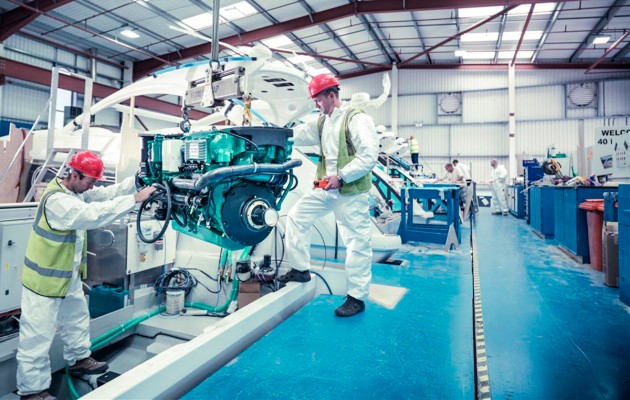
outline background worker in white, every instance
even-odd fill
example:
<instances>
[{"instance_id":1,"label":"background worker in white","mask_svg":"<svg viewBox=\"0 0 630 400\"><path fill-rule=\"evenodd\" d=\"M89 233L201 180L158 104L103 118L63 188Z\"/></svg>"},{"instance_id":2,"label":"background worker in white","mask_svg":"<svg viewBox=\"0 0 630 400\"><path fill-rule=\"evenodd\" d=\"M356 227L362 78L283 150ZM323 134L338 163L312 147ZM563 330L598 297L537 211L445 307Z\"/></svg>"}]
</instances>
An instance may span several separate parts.
<instances>
[{"instance_id":1,"label":"background worker in white","mask_svg":"<svg viewBox=\"0 0 630 400\"><path fill-rule=\"evenodd\" d=\"M465 179L465 175L461 169L457 167L450 163L446 163L445 168L446 172L438 182L445 182L456 183L459 187L459 197L460 205L464 204L467 197L467 183Z\"/></svg>"},{"instance_id":2,"label":"background worker in white","mask_svg":"<svg viewBox=\"0 0 630 400\"><path fill-rule=\"evenodd\" d=\"M470 169L466 164L462 163L461 163L456 159L452 161L452 165L457 168L459 168L462 173L464 176L464 180L468 181L472 180L471 176Z\"/></svg>"},{"instance_id":3,"label":"background worker in white","mask_svg":"<svg viewBox=\"0 0 630 400\"><path fill-rule=\"evenodd\" d=\"M347 252L345 266L347 281L347 297L345 303L334 311L337 316L352 316L364 310L371 280L372 249L371 242L371 218L369 212L369 188L371 184L370 173L377 161L378 149L378 139L372 118L363 113L357 113L347 121L347 133L342 127L345 118L350 116L354 109L339 100L339 82L330 75L323 74L314 77L309 86L309 92L321 114L320 120L295 127L294 134L296 145L320 145L320 163L318 171L328 183L324 189L313 189L300 199L290 211L287 218L286 239L287 253L292 269L279 278L280 282L296 281L301 282L309 281L311 229L314 222L330 212L334 212L341 237L346 246ZM351 152L341 153L348 145L355 148L354 156L347 164L340 166ZM350 145L346 139L349 132Z\"/></svg>"},{"instance_id":4,"label":"background worker in white","mask_svg":"<svg viewBox=\"0 0 630 400\"><path fill-rule=\"evenodd\" d=\"M40 201L33 231L29 240L22 280L23 284L18 352L16 357L18 362L17 379L18 394L24 399L55 399L47 392L51 383L51 373L49 351L59 323L61 338L64 343L64 359L69 363L71 372L78 374L93 374L105 372L108 366L91 358L89 322L90 318L79 271L81 264L85 262L84 243L86 230L99 228L110 223L131 211L137 202L142 202L154 192L156 188L148 187L137 193L133 176L120 184L92 189L96 181L102 178L103 164L99 157L89 152L79 152L67 163L73 170L63 179L55 178L49 185ZM52 249L52 247L36 247L35 243L41 244L42 237L55 241L55 234L60 235L75 231L65 242L74 241L74 257L71 248L68 257L74 260L66 271L43 265L47 257L56 257L55 254L40 254L42 248ZM70 279L68 290L51 288L50 277L55 275L61 279ZM40 217L45 219L47 231L35 227ZM37 256L38 263L28 259Z\"/></svg>"},{"instance_id":5,"label":"background worker in white","mask_svg":"<svg viewBox=\"0 0 630 400\"><path fill-rule=\"evenodd\" d=\"M498 160L492 160L490 163L493 169L492 170L490 180L492 191L492 201L494 209L493 214L498 215L502 213L504 215L508 215L508 210L506 198L506 182L508 174L506 167L496 161Z\"/></svg>"}]
</instances>

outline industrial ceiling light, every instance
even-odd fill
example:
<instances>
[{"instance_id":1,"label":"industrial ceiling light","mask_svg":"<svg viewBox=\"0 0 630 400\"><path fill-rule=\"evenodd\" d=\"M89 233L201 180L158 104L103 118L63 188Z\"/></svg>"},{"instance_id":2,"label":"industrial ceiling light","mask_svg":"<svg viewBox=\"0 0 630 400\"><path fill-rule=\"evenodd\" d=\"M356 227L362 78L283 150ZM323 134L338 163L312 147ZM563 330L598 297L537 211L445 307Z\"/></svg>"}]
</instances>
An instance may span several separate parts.
<instances>
[{"instance_id":1,"label":"industrial ceiling light","mask_svg":"<svg viewBox=\"0 0 630 400\"><path fill-rule=\"evenodd\" d=\"M136 39L140 37L141 36L132 29L128 27L124 27L120 32L120 34L128 38L132 39Z\"/></svg>"},{"instance_id":2,"label":"industrial ceiling light","mask_svg":"<svg viewBox=\"0 0 630 400\"><path fill-rule=\"evenodd\" d=\"M456 50L454 53L456 57L464 57L466 54L467 53L466 50Z\"/></svg>"},{"instance_id":3,"label":"industrial ceiling light","mask_svg":"<svg viewBox=\"0 0 630 400\"><path fill-rule=\"evenodd\" d=\"M593 40L593 44L603 44L607 43L610 39L610 36L598 36Z\"/></svg>"}]
</instances>

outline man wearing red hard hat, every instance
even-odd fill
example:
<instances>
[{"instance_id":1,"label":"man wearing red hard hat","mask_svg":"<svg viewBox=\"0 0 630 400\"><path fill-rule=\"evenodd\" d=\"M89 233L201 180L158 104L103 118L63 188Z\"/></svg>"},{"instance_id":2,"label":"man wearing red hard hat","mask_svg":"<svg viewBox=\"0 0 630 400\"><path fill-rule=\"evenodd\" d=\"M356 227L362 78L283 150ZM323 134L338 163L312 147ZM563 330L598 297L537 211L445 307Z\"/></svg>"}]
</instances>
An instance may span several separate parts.
<instances>
[{"instance_id":1,"label":"man wearing red hard hat","mask_svg":"<svg viewBox=\"0 0 630 400\"><path fill-rule=\"evenodd\" d=\"M361 111L341 102L339 95L339 81L328 73L314 76L308 87L309 94L321 114L318 120L296 127L294 131L295 143L299 145L319 145L320 157L315 180L327 182L303 196L288 213L286 232L287 254L292 268L278 280L282 282L294 281L305 282L310 281L310 249L311 229L315 221L332 211L335 216L341 237L346 246L347 297L345 302L334 311L337 316L348 317L364 311L371 280L372 248L371 244L372 226L369 211L369 191L372 185L371 171L376 164L378 153L378 138L372 118Z\"/></svg>"},{"instance_id":2,"label":"man wearing red hard hat","mask_svg":"<svg viewBox=\"0 0 630 400\"><path fill-rule=\"evenodd\" d=\"M47 392L51 383L50 359L48 353L56 332L57 321L59 322L61 337L64 343L64 359L68 362L70 372L76 374L97 374L105 372L108 368L106 363L97 361L90 357L90 318L86 300L83 293L81 279L86 277L87 244L86 239L86 230L99 228L111 223L131 211L136 203L144 201L156 190L152 186L136 191L134 176L119 184L94 188L94 184L103 178L104 164L98 156L88 151L75 153L67 165L72 169L63 179L55 178L49 183L40 200L28 243L21 277L24 288L22 292L19 343L16 357L18 362L17 379L18 394L24 399L56 399Z\"/></svg>"}]
</instances>

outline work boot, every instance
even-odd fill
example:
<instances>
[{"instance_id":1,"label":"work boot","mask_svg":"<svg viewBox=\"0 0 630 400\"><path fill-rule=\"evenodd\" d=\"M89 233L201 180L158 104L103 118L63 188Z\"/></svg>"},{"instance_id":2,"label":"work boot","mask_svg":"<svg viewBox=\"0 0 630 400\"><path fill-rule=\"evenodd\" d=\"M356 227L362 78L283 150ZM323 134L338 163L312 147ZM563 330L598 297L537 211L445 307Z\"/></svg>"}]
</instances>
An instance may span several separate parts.
<instances>
[{"instance_id":1,"label":"work boot","mask_svg":"<svg viewBox=\"0 0 630 400\"><path fill-rule=\"evenodd\" d=\"M496 210L492 212L492 215L501 215L501 211L496 211Z\"/></svg>"},{"instance_id":2,"label":"work boot","mask_svg":"<svg viewBox=\"0 0 630 400\"><path fill-rule=\"evenodd\" d=\"M71 374L76 375L95 375L103 373L108 370L108 364L105 362L99 362L92 358L90 357L77 361L75 365L69 367L68 369Z\"/></svg>"},{"instance_id":3,"label":"work boot","mask_svg":"<svg viewBox=\"0 0 630 400\"><path fill-rule=\"evenodd\" d=\"M281 276L277 279L279 283L296 282L307 282L311 280L311 278L309 270L303 271L299 271L292 268L286 274Z\"/></svg>"},{"instance_id":4,"label":"work boot","mask_svg":"<svg viewBox=\"0 0 630 400\"><path fill-rule=\"evenodd\" d=\"M57 398L53 396L46 391L41 391L43 392L22 396L20 396L20 400L57 400Z\"/></svg>"},{"instance_id":5,"label":"work boot","mask_svg":"<svg viewBox=\"0 0 630 400\"><path fill-rule=\"evenodd\" d=\"M509 215L508 214L508 211L503 211L502 215L503 214L505 216Z\"/></svg>"},{"instance_id":6,"label":"work boot","mask_svg":"<svg viewBox=\"0 0 630 400\"><path fill-rule=\"evenodd\" d=\"M348 295L344 304L336 309L335 312L336 316L343 317L348 317L353 316L365 310L365 305L364 301L359 300L349 295Z\"/></svg>"}]
</instances>

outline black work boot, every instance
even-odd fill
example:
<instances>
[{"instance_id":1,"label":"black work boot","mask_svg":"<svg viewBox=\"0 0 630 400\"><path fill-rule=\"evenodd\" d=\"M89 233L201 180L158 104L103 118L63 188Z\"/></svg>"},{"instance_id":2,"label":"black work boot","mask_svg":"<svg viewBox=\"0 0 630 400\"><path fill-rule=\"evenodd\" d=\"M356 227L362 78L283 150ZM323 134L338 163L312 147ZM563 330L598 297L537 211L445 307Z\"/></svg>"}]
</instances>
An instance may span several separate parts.
<instances>
[{"instance_id":1,"label":"black work boot","mask_svg":"<svg viewBox=\"0 0 630 400\"><path fill-rule=\"evenodd\" d=\"M282 283L293 282L307 282L311 280L311 278L309 270L303 271L299 271L292 268L286 274L281 276L277 278L278 282Z\"/></svg>"},{"instance_id":2,"label":"black work boot","mask_svg":"<svg viewBox=\"0 0 630 400\"><path fill-rule=\"evenodd\" d=\"M343 317L348 317L353 316L365 310L365 305L364 301L359 300L349 295L348 295L344 304L336 309L335 312L336 316Z\"/></svg>"},{"instance_id":3,"label":"black work boot","mask_svg":"<svg viewBox=\"0 0 630 400\"><path fill-rule=\"evenodd\" d=\"M92 358L89 357L82 360L77 361L73 366L68 367L69 372L74 375L95 375L103 373L108 370L108 364L105 362L99 362Z\"/></svg>"}]
</instances>

